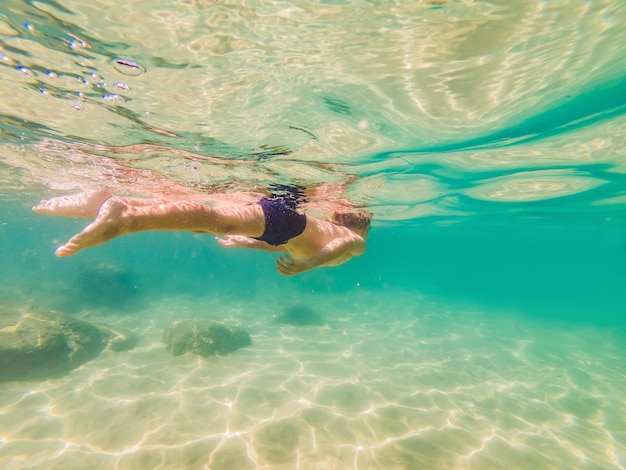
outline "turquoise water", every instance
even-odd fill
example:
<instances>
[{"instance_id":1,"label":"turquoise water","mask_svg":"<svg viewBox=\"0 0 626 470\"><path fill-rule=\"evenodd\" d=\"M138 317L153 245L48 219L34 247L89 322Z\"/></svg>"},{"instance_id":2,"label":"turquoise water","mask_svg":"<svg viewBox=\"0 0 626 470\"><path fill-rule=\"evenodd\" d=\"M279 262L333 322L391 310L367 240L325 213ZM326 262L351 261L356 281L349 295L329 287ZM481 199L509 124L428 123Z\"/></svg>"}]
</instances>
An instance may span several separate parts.
<instances>
[{"instance_id":1,"label":"turquoise water","mask_svg":"<svg viewBox=\"0 0 626 470\"><path fill-rule=\"evenodd\" d=\"M268 2L188 1L172 2L9 2L0 5L0 314L28 316L57 312L132 335L137 345L125 351L105 350L66 373L0 382L0 463L3 468L450 469L617 469L626 467L626 329L626 146L626 57L623 53L626 8L619 2L581 1L559 2ZM61 259L53 252L88 221L38 215L29 210L38 200L104 187L124 196L212 200L222 193L257 193L275 184L296 184L309 189L308 213L321 217L347 201L374 214L366 253L339 267L320 269L287 279L276 272L273 253L221 249L210 236L182 233L140 233ZM216 320L249 331L253 345L224 356L171 355L161 337L170 322L192 318ZM321 314L324 326L294 326L275 322L288 309ZM0 339L16 330L2 325Z\"/></svg>"}]
</instances>

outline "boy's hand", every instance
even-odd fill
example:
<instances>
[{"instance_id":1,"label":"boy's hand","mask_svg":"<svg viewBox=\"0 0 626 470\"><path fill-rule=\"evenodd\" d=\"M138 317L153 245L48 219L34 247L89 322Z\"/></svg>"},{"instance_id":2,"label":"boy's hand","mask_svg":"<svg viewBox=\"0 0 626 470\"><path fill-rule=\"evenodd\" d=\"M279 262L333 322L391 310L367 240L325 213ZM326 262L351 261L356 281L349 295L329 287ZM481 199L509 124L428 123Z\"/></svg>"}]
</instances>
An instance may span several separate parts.
<instances>
[{"instance_id":1,"label":"boy's hand","mask_svg":"<svg viewBox=\"0 0 626 470\"><path fill-rule=\"evenodd\" d=\"M223 247L228 248L244 248L249 246L251 241L248 237L239 235L228 235L223 238L217 237L215 238L218 243Z\"/></svg>"},{"instance_id":2,"label":"boy's hand","mask_svg":"<svg viewBox=\"0 0 626 470\"><path fill-rule=\"evenodd\" d=\"M308 259L297 259L293 258L290 254L286 254L286 255L279 257L276 262L276 266L279 273L286 276L290 276L294 275L313 269L313 266Z\"/></svg>"}]
</instances>

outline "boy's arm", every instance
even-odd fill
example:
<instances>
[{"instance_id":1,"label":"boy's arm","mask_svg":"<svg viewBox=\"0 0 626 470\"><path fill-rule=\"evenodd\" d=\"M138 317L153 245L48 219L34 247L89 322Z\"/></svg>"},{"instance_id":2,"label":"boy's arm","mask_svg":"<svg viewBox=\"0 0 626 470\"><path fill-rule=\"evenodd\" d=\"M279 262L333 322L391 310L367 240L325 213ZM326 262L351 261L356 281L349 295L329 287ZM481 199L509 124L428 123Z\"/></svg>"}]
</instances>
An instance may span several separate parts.
<instances>
[{"instance_id":1,"label":"boy's arm","mask_svg":"<svg viewBox=\"0 0 626 470\"><path fill-rule=\"evenodd\" d=\"M322 266L332 266L341 264L347 261L353 257L358 256L364 253L366 246L365 240L361 236L353 235L353 236L338 238L325 245L320 251L310 258L306 259L295 259L289 254L280 257L276 262L277 270L284 275L293 275Z\"/></svg>"},{"instance_id":2,"label":"boy's arm","mask_svg":"<svg viewBox=\"0 0 626 470\"><path fill-rule=\"evenodd\" d=\"M284 248L281 246L274 246L262 241L248 237L239 235L229 235L222 238L216 236L216 240L222 247L229 248L244 248L261 250L271 252L283 252Z\"/></svg>"}]
</instances>

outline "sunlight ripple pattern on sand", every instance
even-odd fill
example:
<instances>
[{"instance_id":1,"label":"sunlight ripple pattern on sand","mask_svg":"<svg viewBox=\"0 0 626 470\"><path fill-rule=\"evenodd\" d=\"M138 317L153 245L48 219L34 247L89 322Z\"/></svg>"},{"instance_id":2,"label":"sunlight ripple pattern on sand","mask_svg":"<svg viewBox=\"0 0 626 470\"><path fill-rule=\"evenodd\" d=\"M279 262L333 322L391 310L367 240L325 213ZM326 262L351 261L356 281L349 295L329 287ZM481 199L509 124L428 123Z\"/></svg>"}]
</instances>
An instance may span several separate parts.
<instances>
[{"instance_id":1,"label":"sunlight ripple pattern on sand","mask_svg":"<svg viewBox=\"0 0 626 470\"><path fill-rule=\"evenodd\" d=\"M203 359L192 355L172 357L159 340L163 325L179 316L191 316L198 306L183 297L160 303L159 317L134 317L134 327L144 335L144 344L131 352L105 354L64 377L39 384L17 383L2 385L0 408L0 461L5 469L37 464L37 468L62 468L70 463L85 468L240 468L468 468L531 468L538 469L585 468L619 469L624 463L623 429L626 410L616 376L623 375L624 346L612 332L528 322L505 315L499 317L470 312L452 311L420 301L407 293L388 297L364 295L347 305L331 297L323 299L329 318L329 326L300 328L272 323L273 310L258 311L263 302L229 304L226 321L250 327L254 345L228 356ZM124 317L116 320L129 326L131 319ZM394 310L393 320L380 312Z\"/></svg>"}]
</instances>

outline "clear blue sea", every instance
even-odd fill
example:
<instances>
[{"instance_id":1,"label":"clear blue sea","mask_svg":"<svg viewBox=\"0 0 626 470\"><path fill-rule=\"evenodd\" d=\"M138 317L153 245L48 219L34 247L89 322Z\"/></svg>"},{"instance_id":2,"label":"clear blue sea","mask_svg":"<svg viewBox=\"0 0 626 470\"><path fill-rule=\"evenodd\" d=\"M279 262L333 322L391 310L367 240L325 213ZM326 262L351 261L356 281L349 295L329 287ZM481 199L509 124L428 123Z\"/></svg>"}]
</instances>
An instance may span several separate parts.
<instances>
[{"instance_id":1,"label":"clear blue sea","mask_svg":"<svg viewBox=\"0 0 626 470\"><path fill-rule=\"evenodd\" d=\"M13 469L556 469L626 469L626 53L626 3L614 1L296 1L156 0L145 1L5 0L0 6L0 317L61 314L131 335L137 344L125 351L107 350L63 373L12 380L0 369L0 468ZM181 232L147 232L126 236L62 259L53 252L90 221L36 214L30 209L41 200L104 188L119 196L219 202L222 195L263 193L279 184L307 188L306 213L323 218L337 205L347 204L374 214L365 254L345 264L285 278L275 270L276 253L222 249L211 236ZM253 344L226 355L202 357L191 353L175 356L166 350L162 333L173 321L192 319L212 320L248 331ZM291 325L276 321L287 311L320 314L323 325ZM0 365L11 347L19 328L0 322Z\"/></svg>"}]
</instances>

